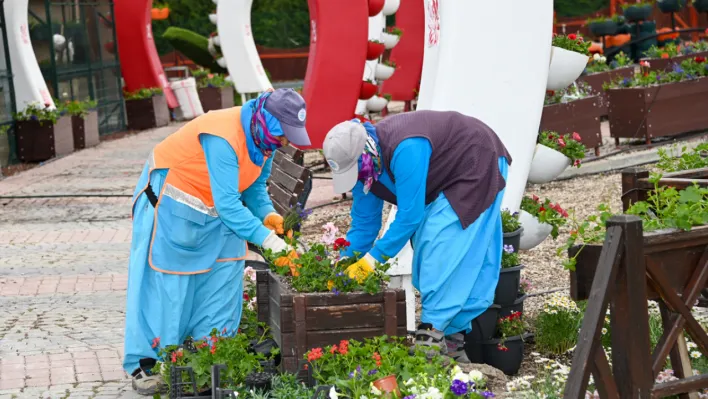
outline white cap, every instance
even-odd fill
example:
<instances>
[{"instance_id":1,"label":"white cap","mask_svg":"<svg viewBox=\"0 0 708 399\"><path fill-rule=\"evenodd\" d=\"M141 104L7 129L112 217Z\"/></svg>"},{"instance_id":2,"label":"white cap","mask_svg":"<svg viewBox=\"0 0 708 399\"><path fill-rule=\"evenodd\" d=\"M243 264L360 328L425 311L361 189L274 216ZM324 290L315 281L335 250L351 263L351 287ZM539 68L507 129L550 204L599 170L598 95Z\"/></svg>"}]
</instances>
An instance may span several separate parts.
<instances>
[{"instance_id":1,"label":"white cap","mask_svg":"<svg viewBox=\"0 0 708 399\"><path fill-rule=\"evenodd\" d=\"M358 160L365 148L368 136L364 127L361 123L350 121L345 121L335 126L330 130L325 138L323 145L323 149L324 155L333 173L333 181L334 191L339 194L350 191L355 185L358 179Z\"/></svg>"}]
</instances>

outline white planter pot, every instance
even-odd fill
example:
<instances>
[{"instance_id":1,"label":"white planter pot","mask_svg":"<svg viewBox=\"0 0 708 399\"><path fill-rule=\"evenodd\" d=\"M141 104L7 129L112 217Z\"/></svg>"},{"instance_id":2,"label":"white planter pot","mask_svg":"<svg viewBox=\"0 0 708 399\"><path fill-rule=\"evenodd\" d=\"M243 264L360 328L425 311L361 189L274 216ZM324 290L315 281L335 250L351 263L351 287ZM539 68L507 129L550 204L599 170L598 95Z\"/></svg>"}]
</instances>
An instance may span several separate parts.
<instances>
[{"instance_id":1,"label":"white planter pot","mask_svg":"<svg viewBox=\"0 0 708 399\"><path fill-rule=\"evenodd\" d=\"M519 213L519 221L523 228L520 241L520 249L527 250L534 248L543 242L550 234L553 228L551 225L544 223L539 223L538 219L522 209Z\"/></svg>"},{"instance_id":2,"label":"white planter pot","mask_svg":"<svg viewBox=\"0 0 708 399\"><path fill-rule=\"evenodd\" d=\"M382 10L383 15L387 16L392 15L398 11L400 4L400 0L386 0L384 4L384 6Z\"/></svg>"},{"instance_id":3,"label":"white planter pot","mask_svg":"<svg viewBox=\"0 0 708 399\"><path fill-rule=\"evenodd\" d=\"M218 65L223 68L226 68L227 66L227 65L226 61L224 57L221 57L216 60Z\"/></svg>"},{"instance_id":4,"label":"white planter pot","mask_svg":"<svg viewBox=\"0 0 708 399\"><path fill-rule=\"evenodd\" d=\"M375 96L367 100L366 107L368 111L373 112L379 112L383 110L386 106L388 102L385 97Z\"/></svg>"},{"instance_id":5,"label":"white planter pot","mask_svg":"<svg viewBox=\"0 0 708 399\"><path fill-rule=\"evenodd\" d=\"M386 32L382 32L380 38L383 43L384 44L386 49L391 49L397 45L400 39L400 36Z\"/></svg>"},{"instance_id":6,"label":"white planter pot","mask_svg":"<svg viewBox=\"0 0 708 399\"><path fill-rule=\"evenodd\" d=\"M529 173L528 181L535 184L540 184L550 182L559 176L571 163L570 159L560 152L543 145L537 143L535 150Z\"/></svg>"},{"instance_id":7,"label":"white planter pot","mask_svg":"<svg viewBox=\"0 0 708 399\"><path fill-rule=\"evenodd\" d=\"M217 14L213 13L215 14L209 14L209 19L211 23L216 24L217 24Z\"/></svg>"},{"instance_id":8,"label":"white planter pot","mask_svg":"<svg viewBox=\"0 0 708 399\"><path fill-rule=\"evenodd\" d=\"M389 79L395 71L394 67L382 64L381 65L380 63L376 65L374 74L377 81L381 81Z\"/></svg>"},{"instance_id":9,"label":"white planter pot","mask_svg":"<svg viewBox=\"0 0 708 399\"><path fill-rule=\"evenodd\" d=\"M589 59L586 55L556 47L552 47L551 58L547 83L547 90L561 90L567 87L575 81L581 74L585 68Z\"/></svg>"}]
</instances>

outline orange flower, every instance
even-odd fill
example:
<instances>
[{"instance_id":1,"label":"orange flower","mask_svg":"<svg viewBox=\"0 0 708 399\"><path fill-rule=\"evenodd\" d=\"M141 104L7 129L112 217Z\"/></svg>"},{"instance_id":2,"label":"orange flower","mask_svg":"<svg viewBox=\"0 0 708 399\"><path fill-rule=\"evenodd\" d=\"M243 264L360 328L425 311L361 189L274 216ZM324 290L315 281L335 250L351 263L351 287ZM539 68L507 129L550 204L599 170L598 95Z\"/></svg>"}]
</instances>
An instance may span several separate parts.
<instances>
[{"instance_id":1,"label":"orange flower","mask_svg":"<svg viewBox=\"0 0 708 399\"><path fill-rule=\"evenodd\" d=\"M662 53L661 56L662 59L666 59L670 58L668 53Z\"/></svg>"}]
</instances>

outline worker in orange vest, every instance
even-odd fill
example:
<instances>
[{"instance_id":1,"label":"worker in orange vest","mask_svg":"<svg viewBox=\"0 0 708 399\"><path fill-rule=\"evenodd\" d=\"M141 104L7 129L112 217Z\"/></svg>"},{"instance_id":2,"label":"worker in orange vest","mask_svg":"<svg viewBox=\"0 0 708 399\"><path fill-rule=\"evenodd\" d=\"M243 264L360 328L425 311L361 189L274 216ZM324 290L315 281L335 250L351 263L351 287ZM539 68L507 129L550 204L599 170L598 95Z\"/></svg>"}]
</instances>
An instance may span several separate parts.
<instances>
[{"instance_id":1,"label":"worker in orange vest","mask_svg":"<svg viewBox=\"0 0 708 399\"><path fill-rule=\"evenodd\" d=\"M278 89L261 95L243 106L210 112L191 121L156 146L148 158L133 197L133 230L129 270L123 367L133 378L133 388L141 395L153 395L165 387L157 370L153 371L160 347L181 344L189 336L200 339L214 330L236 333L241 317L243 294L243 273L248 241L269 250L290 254L277 261L288 262L298 255L277 234L283 234L283 217L275 212L266 188L266 182L271 172L273 151L290 143L301 146L311 145L305 126L306 112L304 99L292 89Z\"/></svg>"}]
</instances>

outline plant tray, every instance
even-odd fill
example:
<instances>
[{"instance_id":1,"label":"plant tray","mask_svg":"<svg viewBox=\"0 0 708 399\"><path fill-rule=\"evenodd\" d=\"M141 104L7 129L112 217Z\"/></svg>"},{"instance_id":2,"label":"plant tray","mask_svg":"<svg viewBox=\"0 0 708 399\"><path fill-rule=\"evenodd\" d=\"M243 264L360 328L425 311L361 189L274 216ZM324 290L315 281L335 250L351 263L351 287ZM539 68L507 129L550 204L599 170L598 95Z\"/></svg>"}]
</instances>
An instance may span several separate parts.
<instances>
[{"instance_id":1,"label":"plant tray","mask_svg":"<svg viewBox=\"0 0 708 399\"><path fill-rule=\"evenodd\" d=\"M550 130L555 131L561 134L566 134L577 132L581 137L581 142L588 148L594 148L596 153L599 154L599 148L602 144L601 127L601 116L603 115L602 98L598 95L566 103L553 104L544 106L541 122L540 126L541 130Z\"/></svg>"},{"instance_id":2,"label":"plant tray","mask_svg":"<svg viewBox=\"0 0 708 399\"><path fill-rule=\"evenodd\" d=\"M220 88L214 87L199 88L198 91L200 102L205 113L210 111L234 107L234 89L230 86Z\"/></svg>"},{"instance_id":3,"label":"plant tray","mask_svg":"<svg viewBox=\"0 0 708 399\"><path fill-rule=\"evenodd\" d=\"M336 344L343 340L355 339L359 340L383 335L394 336L407 336L405 290L389 289L374 295L363 293L345 293L337 295L330 293L299 293L292 291L281 277L270 271L257 271L257 292L258 320L269 325L275 341L281 349L282 362L281 366L284 371L298 373L305 379L306 373L299 366L306 352L313 348Z\"/></svg>"},{"instance_id":4,"label":"plant tray","mask_svg":"<svg viewBox=\"0 0 708 399\"><path fill-rule=\"evenodd\" d=\"M69 116L63 116L57 120L56 124L52 124L48 122L41 124L37 121L17 121L16 129L17 143L17 152L19 160L23 162L43 162L55 157L66 155L72 153L74 149L74 140L71 117Z\"/></svg>"},{"instance_id":5,"label":"plant tray","mask_svg":"<svg viewBox=\"0 0 708 399\"><path fill-rule=\"evenodd\" d=\"M601 117L607 117L609 106L609 99L603 87L604 84L611 82L620 77L625 78L631 78L634 73L634 66L607 71L582 76L577 80L585 83L591 88L593 92L598 93L602 99L602 103L600 107L602 111Z\"/></svg>"},{"instance_id":6,"label":"plant tray","mask_svg":"<svg viewBox=\"0 0 708 399\"><path fill-rule=\"evenodd\" d=\"M700 52L684 55L669 58L665 59L659 58L644 58L640 60L649 62L648 70L651 71L658 71L656 72L664 71L668 69L671 69L674 63L679 64L685 60L692 59L696 57L708 57L708 51L704 52Z\"/></svg>"},{"instance_id":7,"label":"plant tray","mask_svg":"<svg viewBox=\"0 0 708 399\"><path fill-rule=\"evenodd\" d=\"M99 144L98 116L97 111L90 111L86 117L82 118L78 116L72 116L71 120L73 132L74 148L76 150L92 147Z\"/></svg>"},{"instance_id":8,"label":"plant tray","mask_svg":"<svg viewBox=\"0 0 708 399\"><path fill-rule=\"evenodd\" d=\"M128 128L132 130L145 130L168 125L170 120L170 114L165 95L161 94L145 99L133 100L125 101L128 124Z\"/></svg>"},{"instance_id":9,"label":"plant tray","mask_svg":"<svg viewBox=\"0 0 708 399\"><path fill-rule=\"evenodd\" d=\"M609 104L609 116L611 136L617 141L621 138L644 138L647 144L654 138L679 135L685 133L704 130L708 127L708 114L704 105L708 102L708 77L694 80L648 87L613 89L608 90Z\"/></svg>"}]
</instances>

